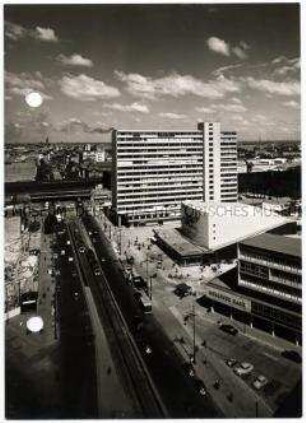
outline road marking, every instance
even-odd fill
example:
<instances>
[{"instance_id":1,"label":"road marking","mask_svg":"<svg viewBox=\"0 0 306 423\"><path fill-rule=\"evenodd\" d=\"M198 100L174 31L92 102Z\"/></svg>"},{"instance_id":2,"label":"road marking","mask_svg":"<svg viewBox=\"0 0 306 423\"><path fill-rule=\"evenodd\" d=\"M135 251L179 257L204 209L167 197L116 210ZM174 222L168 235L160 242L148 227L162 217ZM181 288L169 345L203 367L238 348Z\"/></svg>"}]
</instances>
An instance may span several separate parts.
<instances>
[{"instance_id":1,"label":"road marking","mask_svg":"<svg viewBox=\"0 0 306 423\"><path fill-rule=\"evenodd\" d=\"M272 354L265 352L263 352L263 356L264 355L274 360L275 361L279 361L279 358L272 355Z\"/></svg>"}]
</instances>

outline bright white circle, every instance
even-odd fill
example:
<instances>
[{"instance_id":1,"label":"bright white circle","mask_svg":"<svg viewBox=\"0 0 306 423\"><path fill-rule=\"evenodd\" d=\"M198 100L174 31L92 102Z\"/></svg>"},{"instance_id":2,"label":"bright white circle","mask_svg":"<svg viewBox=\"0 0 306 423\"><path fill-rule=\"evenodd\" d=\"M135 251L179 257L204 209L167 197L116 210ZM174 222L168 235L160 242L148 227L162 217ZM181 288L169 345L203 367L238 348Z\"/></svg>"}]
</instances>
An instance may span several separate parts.
<instances>
[{"instance_id":1,"label":"bright white circle","mask_svg":"<svg viewBox=\"0 0 306 423\"><path fill-rule=\"evenodd\" d=\"M43 99L42 95L38 92L30 92L30 93L26 95L25 100L27 104L31 107L35 108L40 107L43 101Z\"/></svg>"},{"instance_id":2,"label":"bright white circle","mask_svg":"<svg viewBox=\"0 0 306 423\"><path fill-rule=\"evenodd\" d=\"M38 332L42 330L44 325L43 320L41 317L37 316L33 317L30 317L32 318L28 319L26 324L27 328L30 332L34 332L34 333Z\"/></svg>"}]
</instances>

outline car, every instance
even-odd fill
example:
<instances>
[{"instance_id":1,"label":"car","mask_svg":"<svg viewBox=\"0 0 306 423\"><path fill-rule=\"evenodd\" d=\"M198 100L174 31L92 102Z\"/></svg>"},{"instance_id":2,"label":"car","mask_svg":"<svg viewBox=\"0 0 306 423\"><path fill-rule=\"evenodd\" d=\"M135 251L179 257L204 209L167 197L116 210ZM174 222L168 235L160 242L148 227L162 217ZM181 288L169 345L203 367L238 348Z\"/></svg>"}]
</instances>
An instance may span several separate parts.
<instances>
[{"instance_id":1,"label":"car","mask_svg":"<svg viewBox=\"0 0 306 423\"><path fill-rule=\"evenodd\" d=\"M79 248L79 252L81 253L85 253L85 248L86 247L82 246Z\"/></svg>"},{"instance_id":2,"label":"car","mask_svg":"<svg viewBox=\"0 0 306 423\"><path fill-rule=\"evenodd\" d=\"M233 368L238 362L237 360L232 358L233 359L229 359L225 360L225 364L226 363L228 367Z\"/></svg>"},{"instance_id":3,"label":"car","mask_svg":"<svg viewBox=\"0 0 306 423\"><path fill-rule=\"evenodd\" d=\"M261 375L258 375L253 383L253 387L257 390L260 390L265 386L268 384L268 380L265 376Z\"/></svg>"},{"instance_id":4,"label":"car","mask_svg":"<svg viewBox=\"0 0 306 423\"><path fill-rule=\"evenodd\" d=\"M97 268L94 268L94 275L98 276L101 275L101 272L99 267L95 267Z\"/></svg>"},{"instance_id":5,"label":"car","mask_svg":"<svg viewBox=\"0 0 306 423\"><path fill-rule=\"evenodd\" d=\"M297 351L293 350L285 350L281 353L282 357L283 357L288 359L297 363L301 363L302 361L302 359L300 355Z\"/></svg>"},{"instance_id":6,"label":"car","mask_svg":"<svg viewBox=\"0 0 306 423\"><path fill-rule=\"evenodd\" d=\"M254 368L254 367L251 363L243 362L238 366L239 367L234 368L234 372L239 376L243 376L249 374Z\"/></svg>"},{"instance_id":7,"label":"car","mask_svg":"<svg viewBox=\"0 0 306 423\"><path fill-rule=\"evenodd\" d=\"M222 324L219 326L220 330L221 330L234 336L237 335L238 331L236 328L231 325L226 324Z\"/></svg>"},{"instance_id":8,"label":"car","mask_svg":"<svg viewBox=\"0 0 306 423\"><path fill-rule=\"evenodd\" d=\"M195 376L195 372L193 366L189 363L184 363L183 365L183 369L187 372L188 376L193 377Z\"/></svg>"},{"instance_id":9,"label":"car","mask_svg":"<svg viewBox=\"0 0 306 423\"><path fill-rule=\"evenodd\" d=\"M202 380L196 378L194 381L195 383L196 388L200 395L205 396L207 395L207 393L204 383L203 384Z\"/></svg>"},{"instance_id":10,"label":"car","mask_svg":"<svg viewBox=\"0 0 306 423\"><path fill-rule=\"evenodd\" d=\"M181 298L182 298L191 294L192 290L192 288L186 284L184 283L180 283L182 284L177 285L174 291L175 295L176 295Z\"/></svg>"},{"instance_id":11,"label":"car","mask_svg":"<svg viewBox=\"0 0 306 423\"><path fill-rule=\"evenodd\" d=\"M148 345L146 345L145 349L145 353L148 355L152 354L152 348Z\"/></svg>"}]
</instances>

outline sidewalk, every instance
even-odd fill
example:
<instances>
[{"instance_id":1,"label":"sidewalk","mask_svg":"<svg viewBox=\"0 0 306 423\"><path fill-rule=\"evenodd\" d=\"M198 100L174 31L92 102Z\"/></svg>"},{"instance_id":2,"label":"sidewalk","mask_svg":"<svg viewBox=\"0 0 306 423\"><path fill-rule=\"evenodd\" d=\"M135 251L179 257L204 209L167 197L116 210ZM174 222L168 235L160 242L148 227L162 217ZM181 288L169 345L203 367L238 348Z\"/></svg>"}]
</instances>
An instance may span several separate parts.
<instances>
[{"instance_id":1,"label":"sidewalk","mask_svg":"<svg viewBox=\"0 0 306 423\"><path fill-rule=\"evenodd\" d=\"M197 377L202 379L209 393L212 397L216 405L226 417L232 418L237 417L255 417L256 407L256 401L259 403L260 417L268 417L272 415L272 410L269 409L266 404L243 380L236 376L220 358L216 358L214 352L207 348L202 347L200 338L196 333L196 344L199 349L196 354L196 363L194 367ZM166 332L169 338L173 340L178 350L187 362L190 362L190 358L193 354L193 340L192 327L184 324L182 317L173 306L169 310L160 300L156 301L153 300L153 311L154 315ZM217 379L221 380L221 384L219 390L214 389L214 384ZM228 395L233 393L233 401L229 402ZM181 339L185 340L182 342L178 341Z\"/></svg>"},{"instance_id":2,"label":"sidewalk","mask_svg":"<svg viewBox=\"0 0 306 423\"><path fill-rule=\"evenodd\" d=\"M193 330L189 322L184 324L184 315L190 313L191 303L194 304L198 322L202 321L204 326L208 327L214 338L219 339L217 322L230 323L239 329L241 342L237 344L232 340L228 340L236 349L236 357L246 361L243 353L238 353L240 344L243 344L245 349L249 345L253 345L259 353L264 348L264 353L259 354L260 359L265 361L267 366L273 366L270 372L262 365L256 365L257 361L249 354L248 359L254 364L257 375L259 370L268 376L270 381L279 358L279 353L284 349L295 349L293 344L264 332L235 321L217 313L207 313L206 309L201 306L196 302L194 297L190 297L181 302L174 296L173 291L178 283L186 282L192 286L191 275L184 275L183 279L167 277L169 271L175 272L176 265L155 245L150 242L148 235L143 233L141 237L134 234L128 237L124 236L124 229L121 229L122 253L128 249L128 254L134 257L136 271L146 279L149 274L157 273L157 277L153 279L153 311L154 315L185 360L189 362L193 352ZM197 330L196 337L196 343L199 348L195 368L197 376L203 380L208 391L212 396L218 408L220 408L226 417L271 417L277 405L272 398L261 397L251 386L251 381L248 383L234 374L233 370L226 365L225 359L230 357L226 351L226 341L216 343L218 352L209 346L205 349L200 345L204 337L200 336L201 330ZM162 270L157 270L157 254L161 254L163 258L162 263ZM197 292L198 296L202 296L204 292L199 292L200 281L196 281L194 287ZM217 391L213 385L217 378L222 381L220 387ZM278 396L288 387L285 382L280 390L276 391ZM136 237L141 246L134 245ZM154 260L148 260L152 255L156 255ZM145 228L148 233L153 230L151 228ZM223 355L222 342L225 348ZM233 395L232 403L229 394ZM276 380L281 376L277 373ZM146 236L148 241L143 241ZM178 342L182 338L184 342ZM189 268L183 270L189 271Z\"/></svg>"}]
</instances>

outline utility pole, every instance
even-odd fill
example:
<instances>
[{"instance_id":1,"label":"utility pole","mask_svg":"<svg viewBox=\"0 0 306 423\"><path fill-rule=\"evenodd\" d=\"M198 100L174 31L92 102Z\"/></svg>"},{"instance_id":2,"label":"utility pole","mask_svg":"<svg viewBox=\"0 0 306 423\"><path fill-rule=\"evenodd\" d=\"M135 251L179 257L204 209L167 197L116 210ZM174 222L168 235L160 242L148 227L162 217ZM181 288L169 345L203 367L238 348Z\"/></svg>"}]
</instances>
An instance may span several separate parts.
<instances>
[{"instance_id":1,"label":"utility pole","mask_svg":"<svg viewBox=\"0 0 306 423\"><path fill-rule=\"evenodd\" d=\"M196 362L196 319L195 306L193 302L192 312L193 318L193 359L194 365Z\"/></svg>"},{"instance_id":2,"label":"utility pole","mask_svg":"<svg viewBox=\"0 0 306 423\"><path fill-rule=\"evenodd\" d=\"M120 226L119 231L119 245L120 257L122 253L122 229Z\"/></svg>"},{"instance_id":3,"label":"utility pole","mask_svg":"<svg viewBox=\"0 0 306 423\"><path fill-rule=\"evenodd\" d=\"M153 295L152 288L152 278L150 275L149 280L149 297L152 302L152 293Z\"/></svg>"}]
</instances>

